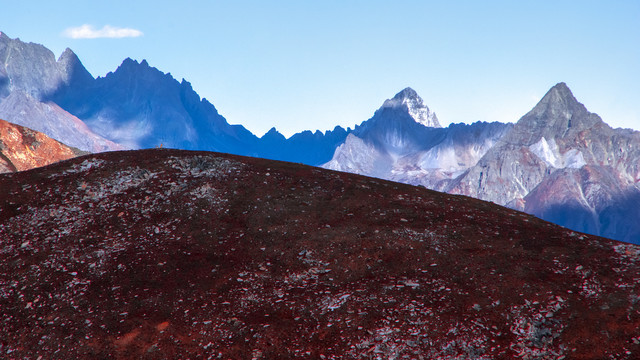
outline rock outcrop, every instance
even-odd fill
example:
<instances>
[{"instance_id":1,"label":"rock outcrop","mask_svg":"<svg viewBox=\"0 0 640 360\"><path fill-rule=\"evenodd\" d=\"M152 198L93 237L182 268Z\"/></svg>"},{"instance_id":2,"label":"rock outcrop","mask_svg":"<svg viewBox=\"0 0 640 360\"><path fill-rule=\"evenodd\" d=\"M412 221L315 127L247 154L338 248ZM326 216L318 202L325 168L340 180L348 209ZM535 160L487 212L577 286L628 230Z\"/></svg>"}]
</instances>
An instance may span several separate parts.
<instances>
[{"instance_id":1,"label":"rock outcrop","mask_svg":"<svg viewBox=\"0 0 640 360\"><path fill-rule=\"evenodd\" d=\"M69 159L77 156L83 154L80 150L69 147L41 133L28 128L0 120L0 173L22 171L51 164L60 161Z\"/></svg>"}]
</instances>

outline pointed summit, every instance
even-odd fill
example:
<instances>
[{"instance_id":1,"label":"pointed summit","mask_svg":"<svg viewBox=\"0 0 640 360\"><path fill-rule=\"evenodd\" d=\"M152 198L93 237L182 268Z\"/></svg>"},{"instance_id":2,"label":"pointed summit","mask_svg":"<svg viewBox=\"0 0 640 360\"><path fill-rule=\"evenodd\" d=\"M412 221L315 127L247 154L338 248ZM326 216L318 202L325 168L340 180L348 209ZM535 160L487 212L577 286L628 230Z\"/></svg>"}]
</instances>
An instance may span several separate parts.
<instances>
[{"instance_id":1,"label":"pointed summit","mask_svg":"<svg viewBox=\"0 0 640 360\"><path fill-rule=\"evenodd\" d=\"M441 127L435 113L430 110L424 103L422 98L418 95L416 91L409 87L407 87L398 93L391 99L386 100L381 108L387 108L402 109L406 110L413 119L418 123L427 127Z\"/></svg>"},{"instance_id":2,"label":"pointed summit","mask_svg":"<svg viewBox=\"0 0 640 360\"><path fill-rule=\"evenodd\" d=\"M270 130L261 137L262 140L277 141L283 141L287 139L279 132L277 130L274 126Z\"/></svg>"},{"instance_id":3,"label":"pointed summit","mask_svg":"<svg viewBox=\"0 0 640 360\"><path fill-rule=\"evenodd\" d=\"M551 88L532 110L522 117L515 126L513 132L509 137L510 141L514 141L529 145L537 142L543 137L547 140L562 138L572 131L583 131L603 122L598 115L589 112L584 105L579 102L574 96L569 88L564 82L560 82Z\"/></svg>"},{"instance_id":4,"label":"pointed summit","mask_svg":"<svg viewBox=\"0 0 640 360\"><path fill-rule=\"evenodd\" d=\"M66 63L79 62L79 58L77 56L71 49L67 47L60 56L57 61Z\"/></svg>"},{"instance_id":5,"label":"pointed summit","mask_svg":"<svg viewBox=\"0 0 640 360\"><path fill-rule=\"evenodd\" d=\"M551 88L540 101L532 111L537 112L543 112L547 111L556 112L555 115L559 115L558 111L563 112L572 112L576 110L580 110L585 109L583 105L578 102L567 85L562 81Z\"/></svg>"},{"instance_id":6,"label":"pointed summit","mask_svg":"<svg viewBox=\"0 0 640 360\"><path fill-rule=\"evenodd\" d=\"M420 99L419 95L417 93L413 88L407 87L395 95L393 99Z\"/></svg>"},{"instance_id":7,"label":"pointed summit","mask_svg":"<svg viewBox=\"0 0 640 360\"><path fill-rule=\"evenodd\" d=\"M88 72L75 53L70 48L66 48L64 52L60 56L57 61L58 65L62 71L64 80L68 85L83 86L94 80L93 76Z\"/></svg>"}]
</instances>

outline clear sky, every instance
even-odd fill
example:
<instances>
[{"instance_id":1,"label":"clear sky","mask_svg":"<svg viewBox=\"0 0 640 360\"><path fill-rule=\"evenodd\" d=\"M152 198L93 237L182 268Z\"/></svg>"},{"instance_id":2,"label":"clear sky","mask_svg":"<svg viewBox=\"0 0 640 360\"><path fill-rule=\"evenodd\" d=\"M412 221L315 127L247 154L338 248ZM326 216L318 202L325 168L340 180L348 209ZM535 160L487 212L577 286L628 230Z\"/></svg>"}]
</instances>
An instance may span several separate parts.
<instances>
[{"instance_id":1,"label":"clear sky","mask_svg":"<svg viewBox=\"0 0 640 360\"><path fill-rule=\"evenodd\" d=\"M110 0L0 1L1 16L0 29L10 37L45 45L58 57L67 46L76 52L88 70L96 77L115 70L126 57L143 60L180 80L185 78L201 96L210 100L231 124L242 124L259 136L274 126L287 136L302 130L331 129L336 125L352 127L371 117L383 101L408 86L416 90L445 126L453 122L495 121L514 122L531 109L546 91L557 82L566 82L580 102L612 126L640 129L640 0L523 1L327 0L318 1Z\"/></svg>"}]
</instances>

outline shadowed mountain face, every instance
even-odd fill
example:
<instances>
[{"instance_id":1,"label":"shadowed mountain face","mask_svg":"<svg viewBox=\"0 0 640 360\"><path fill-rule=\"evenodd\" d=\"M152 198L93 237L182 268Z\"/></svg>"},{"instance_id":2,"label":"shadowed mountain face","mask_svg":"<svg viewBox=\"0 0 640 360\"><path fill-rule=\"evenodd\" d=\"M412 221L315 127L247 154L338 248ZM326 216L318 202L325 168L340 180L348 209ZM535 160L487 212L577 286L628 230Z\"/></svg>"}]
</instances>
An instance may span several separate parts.
<instances>
[{"instance_id":1,"label":"shadowed mountain face","mask_svg":"<svg viewBox=\"0 0 640 360\"><path fill-rule=\"evenodd\" d=\"M67 110L85 121L92 130L105 137L132 149L162 147L196 150L207 150L318 165L329 160L338 144L344 140L349 131L337 126L333 131L312 133L308 131L296 134L287 139L274 128L260 139L240 125L230 125L211 103L198 95L187 81L178 82L170 75L149 66L146 61L138 62L127 58L117 70L82 86L72 86L61 88L52 98Z\"/></svg>"},{"instance_id":2,"label":"shadowed mountain face","mask_svg":"<svg viewBox=\"0 0 640 360\"><path fill-rule=\"evenodd\" d=\"M5 33L0 34L0 116L12 122L38 130L57 140L86 151L97 152L112 150L162 147L216 151L299 162L317 166L330 160L337 145L342 142L350 131L337 126L333 131L319 132L303 132L286 139L276 131L262 138L257 137L240 125L230 125L209 101L200 97L184 79L180 82L151 66L145 61L139 62L126 58L118 69L102 78L94 79L71 50L67 49L56 62L52 52L40 45L9 38ZM420 113L422 104L410 104Z\"/></svg>"},{"instance_id":3,"label":"shadowed mountain face","mask_svg":"<svg viewBox=\"0 0 640 360\"><path fill-rule=\"evenodd\" d=\"M640 357L640 282L640 247L569 231L526 214L463 196L454 196L402 184L294 164L211 153L168 150L145 150L84 156L36 170L0 175L0 272L0 351L10 358L255 358L259 359L322 358L601 358L634 359Z\"/></svg>"},{"instance_id":4,"label":"shadowed mountain face","mask_svg":"<svg viewBox=\"0 0 640 360\"><path fill-rule=\"evenodd\" d=\"M86 84L85 88L75 87L63 88L53 97L61 106L85 121L92 129L101 135L130 148L152 148L162 145L167 147L182 148L213 149L226 152L233 152L238 148L244 148L249 155L259 139L241 126L235 127L228 124L211 103L197 95L187 81L178 82L170 74L166 74L148 65L146 61L138 62L127 58L116 71Z\"/></svg>"}]
</instances>

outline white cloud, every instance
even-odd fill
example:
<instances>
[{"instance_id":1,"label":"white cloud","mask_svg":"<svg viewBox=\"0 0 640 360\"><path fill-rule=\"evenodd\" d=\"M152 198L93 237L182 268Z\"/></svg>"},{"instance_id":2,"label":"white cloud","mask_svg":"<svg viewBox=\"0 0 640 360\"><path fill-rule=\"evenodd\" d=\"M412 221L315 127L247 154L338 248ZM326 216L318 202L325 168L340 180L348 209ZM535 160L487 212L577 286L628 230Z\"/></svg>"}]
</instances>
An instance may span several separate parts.
<instances>
[{"instance_id":1,"label":"white cloud","mask_svg":"<svg viewBox=\"0 0 640 360\"><path fill-rule=\"evenodd\" d=\"M81 26L66 29L63 33L64 36L75 39L84 39L107 38L115 38L138 37L142 36L143 34L140 30L129 28L122 28L106 25L100 29L96 29L91 25L86 24Z\"/></svg>"}]
</instances>

